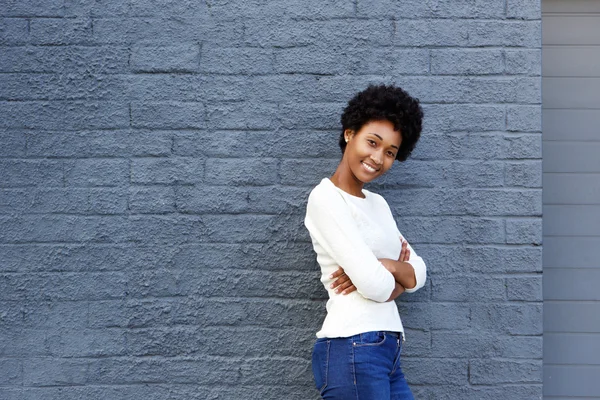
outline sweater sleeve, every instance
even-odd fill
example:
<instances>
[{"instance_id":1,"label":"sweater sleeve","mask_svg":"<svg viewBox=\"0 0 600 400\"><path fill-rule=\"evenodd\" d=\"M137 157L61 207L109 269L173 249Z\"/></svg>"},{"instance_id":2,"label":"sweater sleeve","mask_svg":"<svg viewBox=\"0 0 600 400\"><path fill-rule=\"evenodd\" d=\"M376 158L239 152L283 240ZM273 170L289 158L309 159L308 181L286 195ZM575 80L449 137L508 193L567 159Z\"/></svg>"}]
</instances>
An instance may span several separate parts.
<instances>
[{"instance_id":1,"label":"sweater sleeve","mask_svg":"<svg viewBox=\"0 0 600 400\"><path fill-rule=\"evenodd\" d=\"M336 263L342 267L362 296L377 302L384 302L388 300L395 287L395 281L393 275L381 264L362 238L348 206L340 194L335 191L323 190L323 188L316 188L311 193L308 200L305 224L310 233Z\"/></svg>"},{"instance_id":2,"label":"sweater sleeve","mask_svg":"<svg viewBox=\"0 0 600 400\"><path fill-rule=\"evenodd\" d=\"M424 286L426 279L426 275L427 271L425 262L414 250L407 240L407 247L410 252L410 256L407 262L412 265L415 273L416 283L415 287L409 289L405 289L405 293L411 293L415 292ZM377 196L382 202L382 204L386 209L389 214L389 217L394 221L394 217L388 204L382 196ZM396 230L400 240L405 242L406 240L398 229L396 224Z\"/></svg>"},{"instance_id":3,"label":"sweater sleeve","mask_svg":"<svg viewBox=\"0 0 600 400\"><path fill-rule=\"evenodd\" d=\"M410 252L410 256L407 262L412 265L415 273L416 283L415 287L410 289L405 289L405 293L410 293L414 292L423 287L426 281L426 265L423 259L419 256L417 254L409 243L407 241L407 247ZM399 231L397 232L402 240L406 240Z\"/></svg>"}]
</instances>

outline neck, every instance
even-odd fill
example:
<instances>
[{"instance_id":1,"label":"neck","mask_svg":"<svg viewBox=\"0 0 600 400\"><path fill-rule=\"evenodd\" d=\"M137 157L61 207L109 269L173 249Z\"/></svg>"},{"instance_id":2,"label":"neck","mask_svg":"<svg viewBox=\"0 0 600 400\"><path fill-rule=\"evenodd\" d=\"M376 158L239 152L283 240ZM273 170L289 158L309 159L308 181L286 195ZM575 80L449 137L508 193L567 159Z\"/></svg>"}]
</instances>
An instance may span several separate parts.
<instances>
[{"instance_id":1,"label":"neck","mask_svg":"<svg viewBox=\"0 0 600 400\"><path fill-rule=\"evenodd\" d=\"M360 181L353 176L349 169L343 166L344 161L343 158L336 170L330 179L333 184L345 192L358 197L364 197L362 191L364 183Z\"/></svg>"}]
</instances>

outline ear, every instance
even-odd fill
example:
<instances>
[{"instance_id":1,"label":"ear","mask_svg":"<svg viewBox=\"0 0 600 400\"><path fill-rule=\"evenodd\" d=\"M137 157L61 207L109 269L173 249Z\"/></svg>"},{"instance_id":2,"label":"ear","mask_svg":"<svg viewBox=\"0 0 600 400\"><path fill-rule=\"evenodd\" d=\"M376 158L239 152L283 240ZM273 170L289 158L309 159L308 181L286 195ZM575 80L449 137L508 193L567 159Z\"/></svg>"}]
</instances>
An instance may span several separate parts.
<instances>
[{"instance_id":1,"label":"ear","mask_svg":"<svg viewBox=\"0 0 600 400\"><path fill-rule=\"evenodd\" d=\"M346 143L347 143L352 139L355 134L355 132L351 129L347 129L344 131L344 135Z\"/></svg>"}]
</instances>

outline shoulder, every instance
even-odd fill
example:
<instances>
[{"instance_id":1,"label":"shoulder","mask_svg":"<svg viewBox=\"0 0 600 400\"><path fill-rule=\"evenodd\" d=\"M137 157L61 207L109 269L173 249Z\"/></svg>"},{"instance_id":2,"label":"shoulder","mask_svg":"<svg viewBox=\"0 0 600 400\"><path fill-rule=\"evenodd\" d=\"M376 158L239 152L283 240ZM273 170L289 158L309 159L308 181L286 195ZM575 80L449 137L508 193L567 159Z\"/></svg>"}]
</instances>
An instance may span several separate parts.
<instances>
[{"instance_id":1,"label":"shoulder","mask_svg":"<svg viewBox=\"0 0 600 400\"><path fill-rule=\"evenodd\" d=\"M327 201L335 200L340 197L340 196L334 184L325 177L318 185L313 188L309 195L308 200L309 204L314 203L329 202Z\"/></svg>"},{"instance_id":2,"label":"shoulder","mask_svg":"<svg viewBox=\"0 0 600 400\"><path fill-rule=\"evenodd\" d=\"M387 202L383 196L377 193L364 189L363 190L371 201L372 202L378 205L381 205L386 207L389 208L389 206Z\"/></svg>"}]
</instances>

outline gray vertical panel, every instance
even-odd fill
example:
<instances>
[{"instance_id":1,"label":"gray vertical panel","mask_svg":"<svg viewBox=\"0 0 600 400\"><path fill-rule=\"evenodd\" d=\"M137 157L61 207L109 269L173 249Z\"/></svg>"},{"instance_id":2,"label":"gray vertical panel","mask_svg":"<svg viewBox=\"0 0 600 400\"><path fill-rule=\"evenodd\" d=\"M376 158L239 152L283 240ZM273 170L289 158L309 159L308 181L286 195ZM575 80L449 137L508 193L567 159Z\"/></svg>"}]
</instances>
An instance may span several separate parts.
<instances>
[{"instance_id":1,"label":"gray vertical panel","mask_svg":"<svg viewBox=\"0 0 600 400\"><path fill-rule=\"evenodd\" d=\"M600 391L600 293L600 184L600 37L600 1L580 0L543 0L542 5L543 15L543 123L544 219L543 223L544 245L544 289L544 397L550 399L570 399L580 397L599 398Z\"/></svg>"}]
</instances>

